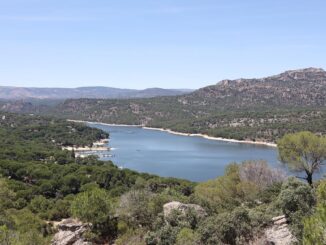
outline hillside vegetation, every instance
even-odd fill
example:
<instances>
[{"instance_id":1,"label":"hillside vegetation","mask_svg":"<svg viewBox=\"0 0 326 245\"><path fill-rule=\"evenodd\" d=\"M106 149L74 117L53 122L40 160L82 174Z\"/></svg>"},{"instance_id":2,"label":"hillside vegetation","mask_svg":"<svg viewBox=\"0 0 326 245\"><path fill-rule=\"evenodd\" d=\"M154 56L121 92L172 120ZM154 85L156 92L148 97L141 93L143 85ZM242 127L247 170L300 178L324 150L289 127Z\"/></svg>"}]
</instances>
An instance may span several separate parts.
<instances>
[{"instance_id":1,"label":"hillside vegetation","mask_svg":"<svg viewBox=\"0 0 326 245\"><path fill-rule=\"evenodd\" d=\"M323 213L325 209L325 180L314 183L313 187L319 189L317 199L314 189L307 184L294 178L287 178L281 171L272 169L263 161L238 164L232 163L225 169L225 175L203 183L193 183L185 180L158 177L153 175L139 173L126 169L120 170L111 162L100 161L94 156L83 158L76 158L73 152L62 150L62 145L91 145L93 141L109 136L100 130L62 120L31 115L20 115L1 113L0 118L0 243L8 245L17 244L48 244L57 230L55 223L70 217L76 218L87 224L91 224L79 239L97 244L101 244L113 241L117 244L149 245L192 244L199 245L214 244L259 244L267 239L265 235L273 226L272 217L284 214L289 226L288 236L297 243L316 244L323 244L325 238L319 233L323 228ZM182 205L187 209L177 209L174 205ZM311 235L312 229L317 235Z\"/></svg>"},{"instance_id":2,"label":"hillside vegetation","mask_svg":"<svg viewBox=\"0 0 326 245\"><path fill-rule=\"evenodd\" d=\"M180 180L162 178L147 174L140 174L127 169L121 170L110 162L99 161L94 155L87 158L76 158L73 152L62 150L62 146L70 146L75 145L79 146L90 145L95 141L108 137L108 133L82 125L61 120L30 115L18 115L6 113L0 113L0 235L0 244L48 244L55 230L48 221L59 221L64 218L71 217L73 212L71 206L77 194L94 188L103 190L106 195L110 197L110 203L116 203L117 198L122 194L128 191L134 186L146 186L158 192L169 187L177 193L191 193L193 186L191 182ZM99 225L99 230L94 230L96 237L106 240L116 237L116 227L108 229L107 222L114 222L113 216L106 212L106 218L101 217L101 222L93 225ZM100 207L93 211L97 213L100 211ZM107 229L107 233L102 234Z\"/></svg>"},{"instance_id":3,"label":"hillside vegetation","mask_svg":"<svg viewBox=\"0 0 326 245\"><path fill-rule=\"evenodd\" d=\"M260 79L250 79L224 80L212 86L205 87L187 95L144 99L115 100L91 99L70 99L54 108L51 113L55 115L72 119L78 119L110 123L127 124L136 124L153 127L167 128L185 133L200 133L227 138L269 141L275 141L286 133L304 130L308 130L320 134L326 133L326 73L323 69L309 68L301 70L288 71L278 75Z\"/></svg>"}]
</instances>

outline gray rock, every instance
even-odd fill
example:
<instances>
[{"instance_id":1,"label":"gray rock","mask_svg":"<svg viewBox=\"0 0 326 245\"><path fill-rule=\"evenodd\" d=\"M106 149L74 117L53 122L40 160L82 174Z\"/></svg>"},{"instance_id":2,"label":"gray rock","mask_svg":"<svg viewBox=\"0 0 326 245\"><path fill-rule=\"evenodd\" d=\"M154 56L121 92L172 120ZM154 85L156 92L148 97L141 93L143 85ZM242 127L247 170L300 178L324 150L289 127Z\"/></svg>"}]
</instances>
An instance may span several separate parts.
<instances>
[{"instance_id":1,"label":"gray rock","mask_svg":"<svg viewBox=\"0 0 326 245\"><path fill-rule=\"evenodd\" d=\"M199 217L205 217L207 214L205 210L200 206L195 204L185 204L180 202L174 201L172 202L167 203L163 206L163 210L164 216L165 218L169 216L174 210L181 212L182 214L186 214L187 211L194 210L198 216Z\"/></svg>"},{"instance_id":2,"label":"gray rock","mask_svg":"<svg viewBox=\"0 0 326 245\"><path fill-rule=\"evenodd\" d=\"M83 240L83 234L90 228L90 224L85 224L78 220L74 219L65 219L58 223L57 225L58 231L54 236L51 242L52 245L88 245L91 244Z\"/></svg>"}]
</instances>

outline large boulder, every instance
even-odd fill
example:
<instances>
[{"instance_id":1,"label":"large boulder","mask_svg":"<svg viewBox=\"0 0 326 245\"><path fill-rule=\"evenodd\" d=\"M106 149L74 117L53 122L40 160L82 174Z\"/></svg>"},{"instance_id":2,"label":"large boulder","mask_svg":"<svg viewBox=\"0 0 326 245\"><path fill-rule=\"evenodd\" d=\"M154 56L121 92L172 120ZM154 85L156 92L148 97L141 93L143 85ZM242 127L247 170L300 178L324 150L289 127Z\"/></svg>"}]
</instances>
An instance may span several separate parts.
<instances>
[{"instance_id":1,"label":"large boulder","mask_svg":"<svg viewBox=\"0 0 326 245\"><path fill-rule=\"evenodd\" d=\"M201 218L206 216L207 214L205 210L200 206L195 204L185 204L180 202L174 201L167 203L163 206L163 211L165 219L166 218L170 216L173 211L177 211L184 215L189 211L193 210L196 214L197 216Z\"/></svg>"},{"instance_id":2,"label":"large boulder","mask_svg":"<svg viewBox=\"0 0 326 245\"><path fill-rule=\"evenodd\" d=\"M65 219L60 222L56 225L58 231L54 236L51 242L52 245L86 245L91 244L83 240L83 234L90 229L90 224L86 224L76 219L70 219L72 218L68 219Z\"/></svg>"}]
</instances>

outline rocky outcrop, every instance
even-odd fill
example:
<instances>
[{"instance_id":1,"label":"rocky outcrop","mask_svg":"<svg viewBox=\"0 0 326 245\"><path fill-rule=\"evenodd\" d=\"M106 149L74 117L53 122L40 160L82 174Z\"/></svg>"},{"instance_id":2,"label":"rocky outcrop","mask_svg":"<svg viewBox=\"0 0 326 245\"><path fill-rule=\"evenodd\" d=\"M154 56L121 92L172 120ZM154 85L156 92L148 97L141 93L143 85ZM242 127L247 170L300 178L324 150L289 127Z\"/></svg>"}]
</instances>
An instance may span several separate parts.
<instances>
[{"instance_id":1,"label":"rocky outcrop","mask_svg":"<svg viewBox=\"0 0 326 245\"><path fill-rule=\"evenodd\" d=\"M51 242L52 245L90 245L91 243L86 242L83 238L83 234L90 228L90 224L85 224L78 220L74 219L65 219L58 223L57 226L58 232L55 234Z\"/></svg>"},{"instance_id":2,"label":"rocky outcrop","mask_svg":"<svg viewBox=\"0 0 326 245\"><path fill-rule=\"evenodd\" d=\"M207 214L205 210L200 206L195 204L185 204L180 202L174 201L172 202L167 203L163 206L163 210L164 216L165 218L169 216L170 216L173 211L179 211L180 213L185 215L187 212L192 210L196 213L198 217L205 217Z\"/></svg>"},{"instance_id":3,"label":"rocky outcrop","mask_svg":"<svg viewBox=\"0 0 326 245\"><path fill-rule=\"evenodd\" d=\"M202 88L189 95L185 95L184 97L188 103L198 104L203 103L207 106L212 107L216 107L216 105L225 109L232 109L260 107L290 106L294 107L313 106L325 106L326 102L325 98L326 92L326 72L322 70L318 72L313 69L303 69L305 70L289 71L275 76L258 79L248 79L224 80L215 85Z\"/></svg>"}]
</instances>

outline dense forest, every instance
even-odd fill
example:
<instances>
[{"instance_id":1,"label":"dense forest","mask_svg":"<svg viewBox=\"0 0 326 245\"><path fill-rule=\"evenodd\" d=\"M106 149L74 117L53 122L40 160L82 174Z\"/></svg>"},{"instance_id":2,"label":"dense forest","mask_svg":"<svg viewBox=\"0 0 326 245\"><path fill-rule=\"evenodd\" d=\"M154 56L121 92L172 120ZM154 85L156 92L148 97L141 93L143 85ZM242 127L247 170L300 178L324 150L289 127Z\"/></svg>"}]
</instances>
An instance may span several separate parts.
<instances>
[{"instance_id":1,"label":"dense forest","mask_svg":"<svg viewBox=\"0 0 326 245\"><path fill-rule=\"evenodd\" d=\"M256 162L232 163L226 168L224 175L203 183L195 183L184 180L160 177L118 168L111 162L100 161L94 156L83 158L76 158L73 152L62 150L62 146L81 145L90 145L95 141L109 136L100 130L63 120L33 115L19 115L1 112L0 124L0 244L50 244L58 229L57 223L66 218L76 218L87 227L79 238L84 244L166 245L173 244L201 245L210 244L264 244L267 235L274 231L273 226L278 222L287 233L292 242L299 244L324 244L325 240L326 181L322 179L310 185L298 179L286 176L278 170L272 169L263 161ZM285 215L281 223L275 217Z\"/></svg>"}]
</instances>

